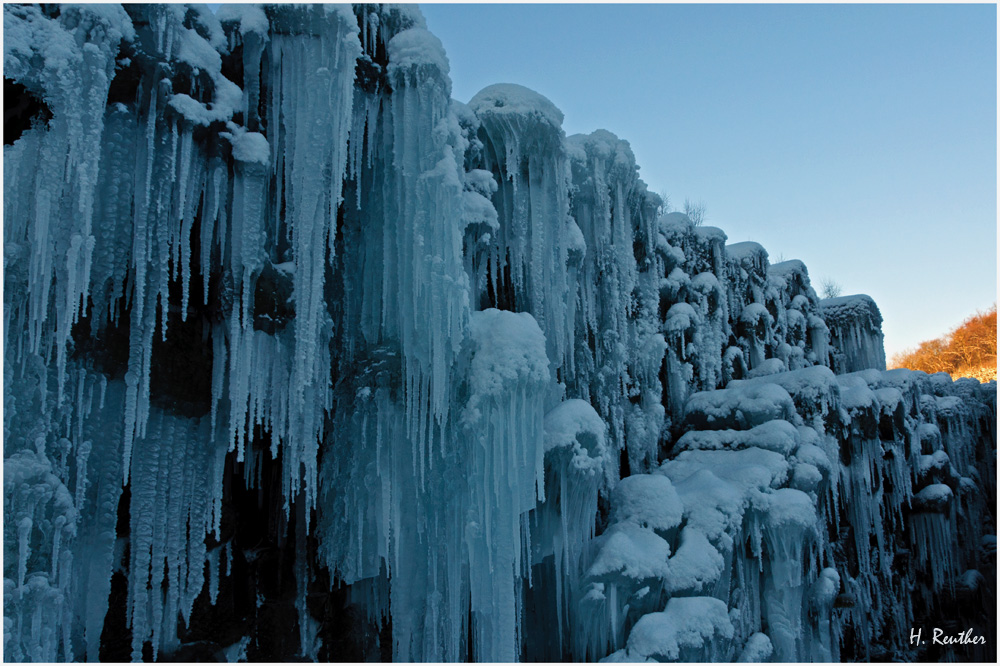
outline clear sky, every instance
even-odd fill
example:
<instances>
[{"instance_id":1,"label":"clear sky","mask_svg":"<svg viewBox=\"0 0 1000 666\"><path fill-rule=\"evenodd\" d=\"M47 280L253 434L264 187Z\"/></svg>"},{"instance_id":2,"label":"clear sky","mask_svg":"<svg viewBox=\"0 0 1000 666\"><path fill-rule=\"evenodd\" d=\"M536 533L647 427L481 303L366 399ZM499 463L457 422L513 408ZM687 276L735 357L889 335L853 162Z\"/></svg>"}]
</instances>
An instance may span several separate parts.
<instances>
[{"instance_id":1,"label":"clear sky","mask_svg":"<svg viewBox=\"0 0 1000 666\"><path fill-rule=\"evenodd\" d=\"M687 199L706 204L706 223L723 228L731 242L754 240L765 246L773 261L796 258L805 261L816 288L824 278L834 279L849 293L870 293L883 311L887 355L943 334L967 316L997 300L997 83L996 6L984 5L488 5L423 4L428 28L441 39L450 59L454 98L466 102L485 85L501 82L519 83L544 94L564 112L566 134L607 129L630 142L649 188L669 196L676 209Z\"/></svg>"}]
</instances>

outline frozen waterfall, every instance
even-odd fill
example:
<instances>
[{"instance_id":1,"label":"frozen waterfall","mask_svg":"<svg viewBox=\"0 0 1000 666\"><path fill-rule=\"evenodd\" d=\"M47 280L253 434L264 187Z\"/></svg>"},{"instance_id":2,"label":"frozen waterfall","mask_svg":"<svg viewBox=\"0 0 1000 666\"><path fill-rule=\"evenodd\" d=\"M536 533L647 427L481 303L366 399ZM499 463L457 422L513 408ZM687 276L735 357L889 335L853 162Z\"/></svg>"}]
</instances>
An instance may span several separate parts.
<instances>
[{"instance_id":1,"label":"frozen waterfall","mask_svg":"<svg viewBox=\"0 0 1000 666\"><path fill-rule=\"evenodd\" d=\"M938 621L988 637L947 653L989 662L995 655L996 523L996 385L902 370L886 371L879 309L869 296L819 300L802 261L770 262L766 249L668 211L646 187L628 142L604 130L566 137L562 113L543 95L514 84L490 85L465 104L452 99L448 57L414 5L200 6L195 5L4 5L4 83L30 112L14 120L4 150L4 658L11 661L128 660L674 661L819 661L941 658L940 648L910 645L910 628Z\"/></svg>"}]
</instances>

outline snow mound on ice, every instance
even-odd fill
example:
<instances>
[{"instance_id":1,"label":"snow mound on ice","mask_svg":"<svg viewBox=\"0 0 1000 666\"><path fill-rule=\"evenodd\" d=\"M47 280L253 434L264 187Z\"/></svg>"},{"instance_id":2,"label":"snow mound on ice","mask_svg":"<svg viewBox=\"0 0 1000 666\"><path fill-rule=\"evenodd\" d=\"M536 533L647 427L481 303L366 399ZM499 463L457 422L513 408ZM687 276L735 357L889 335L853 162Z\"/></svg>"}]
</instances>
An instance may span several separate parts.
<instances>
[{"instance_id":1,"label":"snow mound on ice","mask_svg":"<svg viewBox=\"0 0 1000 666\"><path fill-rule=\"evenodd\" d=\"M683 648L700 649L715 637L732 638L734 632L725 602L709 597L670 598L664 611L645 615L636 623L628 639L627 650L630 657L654 657L661 660L678 660Z\"/></svg>"},{"instance_id":2,"label":"snow mound on ice","mask_svg":"<svg viewBox=\"0 0 1000 666\"><path fill-rule=\"evenodd\" d=\"M683 506L679 497L670 480L663 475L636 474L625 478L618 482L611 496L613 522L630 522L657 530L668 530L680 524L683 513Z\"/></svg>"},{"instance_id":3,"label":"snow mound on ice","mask_svg":"<svg viewBox=\"0 0 1000 666\"><path fill-rule=\"evenodd\" d=\"M561 128L564 116L562 112L546 97L528 88L517 84L502 83L488 86L476 94L469 102L469 106L479 115L536 117L557 129Z\"/></svg>"}]
</instances>

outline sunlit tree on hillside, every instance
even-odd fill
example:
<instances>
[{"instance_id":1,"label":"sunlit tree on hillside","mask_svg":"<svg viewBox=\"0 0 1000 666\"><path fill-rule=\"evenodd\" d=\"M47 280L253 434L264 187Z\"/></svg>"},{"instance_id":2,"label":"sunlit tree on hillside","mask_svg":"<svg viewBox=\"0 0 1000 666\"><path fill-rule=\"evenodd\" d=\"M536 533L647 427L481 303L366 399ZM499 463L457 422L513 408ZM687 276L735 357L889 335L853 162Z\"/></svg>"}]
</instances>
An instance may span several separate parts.
<instances>
[{"instance_id":1,"label":"sunlit tree on hillside","mask_svg":"<svg viewBox=\"0 0 1000 666\"><path fill-rule=\"evenodd\" d=\"M990 309L976 313L945 336L921 343L916 349L908 350L894 356L891 360L892 367L903 367L930 373L945 371L954 377L970 376L984 382L997 377L997 306L995 302Z\"/></svg>"}]
</instances>

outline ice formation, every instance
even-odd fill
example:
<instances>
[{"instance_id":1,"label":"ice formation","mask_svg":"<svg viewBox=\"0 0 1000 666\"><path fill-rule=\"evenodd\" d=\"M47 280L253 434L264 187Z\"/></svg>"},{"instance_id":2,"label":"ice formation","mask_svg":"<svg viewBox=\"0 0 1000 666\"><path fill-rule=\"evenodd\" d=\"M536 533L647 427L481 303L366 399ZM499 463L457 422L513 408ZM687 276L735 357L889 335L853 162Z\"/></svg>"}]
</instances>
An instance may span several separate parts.
<instances>
[{"instance_id":1,"label":"ice formation","mask_svg":"<svg viewBox=\"0 0 1000 666\"><path fill-rule=\"evenodd\" d=\"M963 656L988 661L994 636L996 385L885 368L879 310L867 295L819 301L801 261L770 263L765 249L668 211L644 185L628 143L606 131L566 137L560 111L541 94L513 84L489 85L466 105L451 99L448 57L413 5L222 6L217 13L189 5L4 6L4 76L38 110L4 148L4 657L13 661L198 659L607 660L819 661L941 656L909 644L909 628L941 616L989 637L986 647L964 646Z\"/></svg>"}]
</instances>

